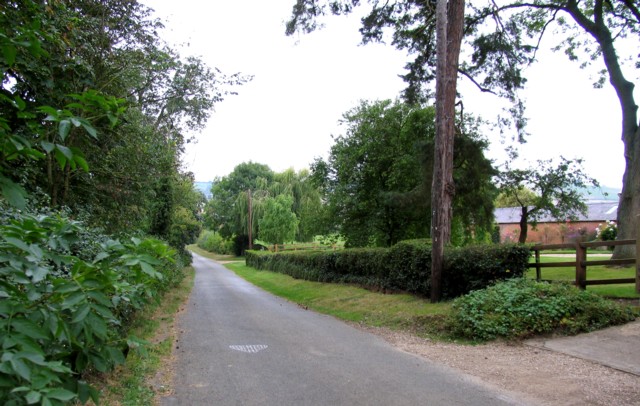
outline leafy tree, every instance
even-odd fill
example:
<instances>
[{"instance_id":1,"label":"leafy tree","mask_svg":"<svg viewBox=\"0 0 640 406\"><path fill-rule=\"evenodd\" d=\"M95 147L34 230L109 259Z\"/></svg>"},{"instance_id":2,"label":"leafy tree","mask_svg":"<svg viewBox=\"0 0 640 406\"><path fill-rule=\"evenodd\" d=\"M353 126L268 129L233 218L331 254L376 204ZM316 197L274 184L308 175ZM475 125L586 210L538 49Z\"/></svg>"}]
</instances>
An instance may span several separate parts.
<instances>
[{"instance_id":1,"label":"leafy tree","mask_svg":"<svg viewBox=\"0 0 640 406\"><path fill-rule=\"evenodd\" d=\"M214 104L221 101L231 86L248 79L239 75L227 76L205 65L197 58L182 58L158 38L159 22L149 19L150 10L135 1L58 1L45 3L26 0L9 2L0 9L3 30L0 36L0 70L4 84L0 92L0 134L3 196L24 206L25 192L46 191L51 207L66 206L109 233L141 229L146 232L158 216L153 212L161 206L154 203L156 193L162 189L155 180L174 179L179 170L179 161L188 130L202 128Z\"/></svg>"},{"instance_id":2,"label":"leafy tree","mask_svg":"<svg viewBox=\"0 0 640 406\"><path fill-rule=\"evenodd\" d=\"M520 231L519 242L525 244L527 237L528 223L535 227L539 219L545 215L550 215L559 220L574 219L579 213L586 214L587 207L579 190L589 185L598 186L597 181L588 177L583 171L581 165L582 160L568 160L561 157L559 164L554 166L552 160L538 161L535 168L523 169L508 169L500 174L498 178L503 199L517 203L515 207L521 207Z\"/></svg>"},{"instance_id":3,"label":"leafy tree","mask_svg":"<svg viewBox=\"0 0 640 406\"><path fill-rule=\"evenodd\" d=\"M281 173L275 173L266 165L249 162L238 165L230 175L217 179L212 186L212 198L206 203L204 217L205 227L214 230L218 230L225 238L229 238L233 235L240 236L247 236L247 245L250 226L253 236L260 234L259 228L260 220L265 214L266 205L269 200L282 195L292 198L291 209L298 219L299 223L294 239L301 241L310 241L320 229L320 225L317 220L323 210L318 187L314 183L308 170L302 170L296 173L293 169L286 170ZM252 220L250 225L249 216L250 206L249 190L251 195L251 206Z\"/></svg>"},{"instance_id":4,"label":"leafy tree","mask_svg":"<svg viewBox=\"0 0 640 406\"><path fill-rule=\"evenodd\" d=\"M601 87L608 81L616 91L621 109L621 137L624 144L625 171L618 212L619 238L634 238L637 227L637 214L640 210L640 126L634 92L634 79L627 72L637 72L636 44L640 35L640 9L635 1L627 0L613 1L545 0L493 2L487 1L470 2L465 19L463 48L468 56L459 66L459 74L469 79L483 92L490 92L506 98L513 103L509 111L520 141L525 135L526 120L523 105L516 92L526 84L524 69L534 61L543 37L553 31L562 33L562 38L555 48L564 50L570 60L579 61L583 67L601 60L605 64L594 86ZM407 72L403 76L408 85L403 94L407 100L427 100L433 96L431 89L435 75L436 60L435 5L429 1L399 0L382 2L370 0L371 10L362 20L361 31L364 43L390 41L397 48L408 51L414 58L406 64ZM310 32L321 26L321 18L328 14L348 14L357 6L365 3L358 0L296 0L286 32L290 35L299 30ZM635 248L631 246L617 246L614 255L619 257L633 255ZM501 118L500 125L509 122ZM386 28L392 32L386 37ZM628 47L621 46L626 41Z\"/></svg>"},{"instance_id":5,"label":"leafy tree","mask_svg":"<svg viewBox=\"0 0 640 406\"><path fill-rule=\"evenodd\" d=\"M314 175L322 184L323 195L328 205L328 218L332 219L336 230L344 234L348 246L389 246L401 240L429 236L430 220L430 188L432 175L435 128L434 108L420 108L387 100L372 103L364 102L344 115L344 122L347 126L346 134L338 137L331 149L328 161L318 160L313 165ZM454 158L454 179L458 187L454 200L454 215L460 220L468 234L490 229L493 218L493 199L496 190L490 182L495 171L482 153L487 144L474 133L472 125L468 122L469 134L459 134L456 138L457 152Z\"/></svg>"},{"instance_id":6,"label":"leafy tree","mask_svg":"<svg viewBox=\"0 0 640 406\"><path fill-rule=\"evenodd\" d=\"M238 164L228 176L215 179L211 188L212 196L205 206L205 227L219 232L223 237L228 238L234 235L247 235L247 222L235 211L236 201L241 193L245 193L249 190L258 190L263 189L274 179L274 173L267 165L251 162ZM243 209L242 213L248 211Z\"/></svg>"},{"instance_id":7,"label":"leafy tree","mask_svg":"<svg viewBox=\"0 0 640 406\"><path fill-rule=\"evenodd\" d=\"M517 188L509 192L500 192L496 198L495 203L496 208L520 207L524 205L532 205L537 197L535 193L531 190L523 186L521 188Z\"/></svg>"},{"instance_id":8,"label":"leafy tree","mask_svg":"<svg viewBox=\"0 0 640 406\"><path fill-rule=\"evenodd\" d=\"M259 220L259 238L273 244L282 244L287 241L292 241L295 237L298 226L298 220L296 215L292 212L293 198L284 194L280 194L275 197L266 199L264 205L264 214Z\"/></svg>"}]
</instances>

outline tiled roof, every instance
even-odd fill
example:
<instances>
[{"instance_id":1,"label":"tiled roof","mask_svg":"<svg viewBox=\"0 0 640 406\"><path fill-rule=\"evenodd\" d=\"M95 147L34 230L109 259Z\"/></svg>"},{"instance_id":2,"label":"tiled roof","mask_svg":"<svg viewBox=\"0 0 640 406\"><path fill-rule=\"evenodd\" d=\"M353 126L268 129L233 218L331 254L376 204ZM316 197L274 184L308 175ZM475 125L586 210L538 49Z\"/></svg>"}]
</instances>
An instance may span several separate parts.
<instances>
[{"instance_id":1,"label":"tiled roof","mask_svg":"<svg viewBox=\"0 0 640 406\"><path fill-rule=\"evenodd\" d=\"M584 221L603 222L617 219L617 214L618 202L612 201L605 202L587 202L587 215L585 216L579 214L576 221ZM513 207L511 208L501 208L495 209L494 213L496 221L499 224L519 223L521 215L521 207ZM546 215L537 221L539 223L563 221L565 219L556 219L550 216Z\"/></svg>"}]
</instances>

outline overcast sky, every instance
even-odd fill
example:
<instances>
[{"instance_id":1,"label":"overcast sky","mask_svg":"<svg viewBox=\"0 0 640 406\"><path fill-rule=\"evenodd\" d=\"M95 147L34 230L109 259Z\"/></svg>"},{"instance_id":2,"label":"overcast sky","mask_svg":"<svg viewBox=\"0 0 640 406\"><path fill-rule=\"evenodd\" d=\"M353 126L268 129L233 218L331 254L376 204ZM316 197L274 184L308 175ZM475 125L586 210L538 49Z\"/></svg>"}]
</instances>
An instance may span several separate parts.
<instances>
[{"instance_id":1,"label":"overcast sky","mask_svg":"<svg viewBox=\"0 0 640 406\"><path fill-rule=\"evenodd\" d=\"M277 172L293 167L296 171L305 168L317 157L326 157L333 142L331 136L343 133L338 123L343 113L357 105L359 100L395 99L405 85L399 77L408 58L390 46L375 44L360 46L358 16L328 18L324 30L291 38L284 35L284 23L290 15L293 0L213 0L206 2L194 0L144 0L165 23L166 29L160 35L184 56L195 55L226 73L241 72L255 77L252 81L236 89L239 94L228 98L216 106L206 129L197 135L198 142L188 148L184 161L185 169L193 171L197 181L208 181L228 174L240 163L250 161L266 164ZM569 158L584 158L586 172L606 186L621 188L624 165L619 104L612 88L608 85L599 90L592 89L589 73L581 70L562 54L547 52L540 62L529 68L526 74L528 85L524 94L529 118L529 141L520 148L523 162L562 156ZM460 86L466 111L491 119L499 112L499 101L493 95L483 95L463 80ZM492 143L488 155L499 164L504 157L504 147L498 134L485 134Z\"/></svg>"}]
</instances>

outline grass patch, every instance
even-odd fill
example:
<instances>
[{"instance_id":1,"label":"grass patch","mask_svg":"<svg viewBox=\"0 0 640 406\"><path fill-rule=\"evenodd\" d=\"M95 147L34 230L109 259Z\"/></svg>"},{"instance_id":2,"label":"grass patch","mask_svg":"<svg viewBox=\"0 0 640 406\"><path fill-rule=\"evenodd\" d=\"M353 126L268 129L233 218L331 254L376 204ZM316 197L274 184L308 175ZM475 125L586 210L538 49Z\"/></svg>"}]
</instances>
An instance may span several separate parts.
<instances>
[{"instance_id":1,"label":"grass patch","mask_svg":"<svg viewBox=\"0 0 640 406\"><path fill-rule=\"evenodd\" d=\"M94 375L89 378L91 384L101 391L101 405L158 405L158 397L168 389L171 378L170 358L176 337L173 327L175 320L175 316L188 297L193 285L195 272L191 266L184 269L185 277L177 287L167 292L159 303L151 304L137 316L130 334L149 342L144 351L134 351L130 352L124 365L119 366L113 371L107 374Z\"/></svg>"},{"instance_id":2,"label":"grass patch","mask_svg":"<svg viewBox=\"0 0 640 406\"><path fill-rule=\"evenodd\" d=\"M237 257L233 255L223 255L210 252L203 249L194 244L186 247L188 250L206 258L214 260L223 262L230 261L244 261L244 257Z\"/></svg>"},{"instance_id":3,"label":"grass patch","mask_svg":"<svg viewBox=\"0 0 640 406\"><path fill-rule=\"evenodd\" d=\"M635 278L635 266L621 267L589 266L587 269L587 280L601 280L625 278ZM599 285L587 286L587 290L602 296L617 298L640 298L640 294L635 291L635 284L616 284L612 285ZM551 268L541 268L541 276L543 280L562 281L575 281L575 268L571 267L551 267ZM570 262L575 261L575 258L567 257L557 257L543 256L540 263L559 262ZM527 278L535 279L536 272L535 268L530 268L527 272ZM604 259L601 257L593 256L589 256L588 260Z\"/></svg>"},{"instance_id":4,"label":"grass patch","mask_svg":"<svg viewBox=\"0 0 640 406\"><path fill-rule=\"evenodd\" d=\"M300 280L281 273L256 270L240 262L235 262L224 265L246 280L277 296L283 297L304 307L322 313L331 315L343 320L359 323L369 326L408 330L420 335L443 340L449 339L445 330L443 321L450 310L450 302L432 304L428 300L407 294L386 294L374 292L354 286L341 284L331 284Z\"/></svg>"}]
</instances>

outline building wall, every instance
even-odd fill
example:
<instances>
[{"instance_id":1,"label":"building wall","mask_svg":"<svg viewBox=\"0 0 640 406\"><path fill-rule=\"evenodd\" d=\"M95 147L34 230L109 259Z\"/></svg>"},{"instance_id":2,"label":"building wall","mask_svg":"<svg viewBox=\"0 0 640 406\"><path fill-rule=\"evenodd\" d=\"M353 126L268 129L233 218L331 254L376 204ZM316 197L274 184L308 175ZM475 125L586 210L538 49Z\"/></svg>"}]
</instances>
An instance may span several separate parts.
<instances>
[{"instance_id":1,"label":"building wall","mask_svg":"<svg viewBox=\"0 0 640 406\"><path fill-rule=\"evenodd\" d=\"M596 231L597 227L605 222L566 222L564 223L539 223L535 229L528 225L527 242L532 243L553 244L572 243L579 241L590 241L595 239ZM501 242L518 242L520 231L519 224L513 224L499 224L500 232Z\"/></svg>"}]
</instances>

